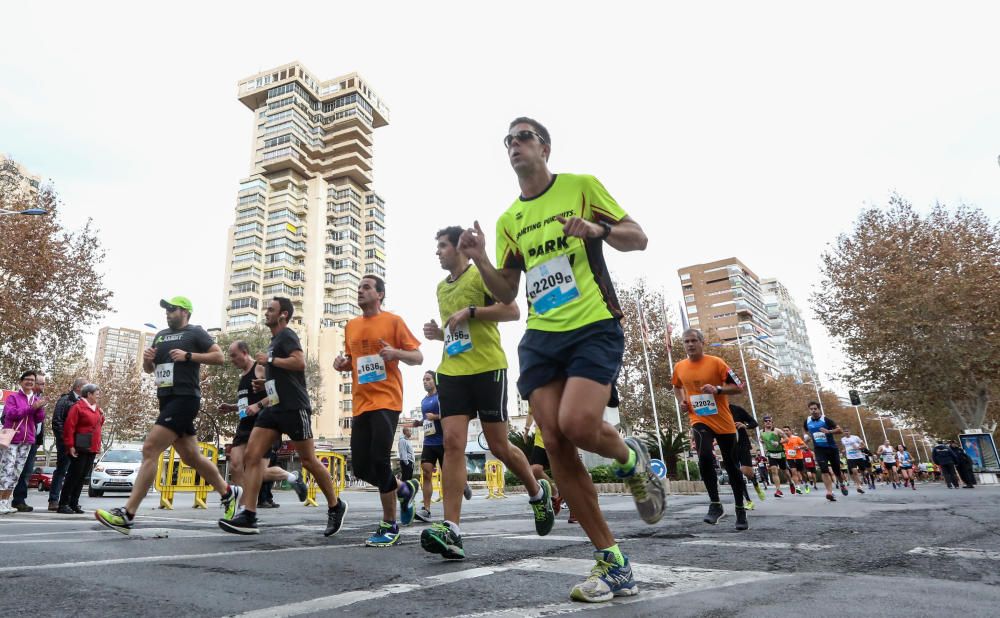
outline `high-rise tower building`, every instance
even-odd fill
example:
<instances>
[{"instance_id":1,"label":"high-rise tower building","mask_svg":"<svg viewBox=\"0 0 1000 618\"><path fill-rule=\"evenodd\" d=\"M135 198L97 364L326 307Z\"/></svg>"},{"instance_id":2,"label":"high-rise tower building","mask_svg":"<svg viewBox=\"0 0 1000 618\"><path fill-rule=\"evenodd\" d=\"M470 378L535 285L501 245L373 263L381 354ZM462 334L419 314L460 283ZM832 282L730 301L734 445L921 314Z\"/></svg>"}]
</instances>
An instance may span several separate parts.
<instances>
[{"instance_id":1,"label":"high-rise tower building","mask_svg":"<svg viewBox=\"0 0 1000 618\"><path fill-rule=\"evenodd\" d=\"M94 360L94 368L98 370L107 365L114 364L120 368L124 368L130 364L136 372L141 372L142 356L143 350L152 345L154 333L125 328L103 327L99 330Z\"/></svg>"},{"instance_id":2,"label":"high-rise tower building","mask_svg":"<svg viewBox=\"0 0 1000 618\"><path fill-rule=\"evenodd\" d=\"M778 366L774 345L770 340L772 335L771 326L764 303L758 276L737 258L733 257L709 263L687 266L678 270L684 301L685 310L691 327L701 330L710 338L724 343L741 341L745 352L760 360L772 375L778 375Z\"/></svg>"},{"instance_id":3,"label":"high-rise tower building","mask_svg":"<svg viewBox=\"0 0 1000 618\"><path fill-rule=\"evenodd\" d=\"M786 288L776 278L765 278L761 282L763 296L773 336L772 340L775 346L779 372L801 378L805 376L815 377L816 373L812 350L804 320L798 307Z\"/></svg>"},{"instance_id":4,"label":"high-rise tower building","mask_svg":"<svg viewBox=\"0 0 1000 618\"><path fill-rule=\"evenodd\" d=\"M289 325L299 334L308 357L318 360L322 371L324 398L322 412L314 417L314 435L330 439L347 437L351 423L351 381L332 369L333 358L342 350L343 325L361 312L357 304L357 288L364 274L386 275L385 204L372 188L374 130L389 123L389 109L360 75L352 73L324 81L317 80L297 61L239 80L238 99L254 113L249 175L241 181L236 199L235 222L230 231L226 271L227 300L222 321L226 330L243 329L261 323L264 309L273 296L289 296L296 311Z\"/></svg>"}]
</instances>

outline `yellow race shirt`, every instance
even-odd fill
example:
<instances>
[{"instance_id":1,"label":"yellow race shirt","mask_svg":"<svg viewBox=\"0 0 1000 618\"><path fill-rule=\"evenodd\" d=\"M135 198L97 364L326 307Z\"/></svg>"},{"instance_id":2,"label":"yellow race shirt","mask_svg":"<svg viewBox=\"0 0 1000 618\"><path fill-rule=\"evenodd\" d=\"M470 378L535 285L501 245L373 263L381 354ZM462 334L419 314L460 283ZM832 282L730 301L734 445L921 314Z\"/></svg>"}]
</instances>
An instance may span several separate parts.
<instances>
[{"instance_id":1,"label":"yellow race shirt","mask_svg":"<svg viewBox=\"0 0 1000 618\"><path fill-rule=\"evenodd\" d=\"M529 306L527 329L554 332L572 331L604 319L620 319L622 314L603 255L604 240L569 237L563 234L563 225L556 218L577 216L592 222L618 223L628 215L594 176L558 173L551 184L541 195L531 199L518 198L499 219L497 225L497 268L518 269L526 273L526 293Z\"/></svg>"},{"instance_id":2,"label":"yellow race shirt","mask_svg":"<svg viewBox=\"0 0 1000 618\"><path fill-rule=\"evenodd\" d=\"M489 372L507 368L507 359L501 345L497 322L470 318L467 323L457 325L456 330L445 332L445 344L442 354L442 360L437 372L449 376L463 376ZM478 269L472 264L453 282L446 279L439 283L437 293L442 329L450 316L461 309L471 306L481 307L491 305L495 302L489 295Z\"/></svg>"}]
</instances>

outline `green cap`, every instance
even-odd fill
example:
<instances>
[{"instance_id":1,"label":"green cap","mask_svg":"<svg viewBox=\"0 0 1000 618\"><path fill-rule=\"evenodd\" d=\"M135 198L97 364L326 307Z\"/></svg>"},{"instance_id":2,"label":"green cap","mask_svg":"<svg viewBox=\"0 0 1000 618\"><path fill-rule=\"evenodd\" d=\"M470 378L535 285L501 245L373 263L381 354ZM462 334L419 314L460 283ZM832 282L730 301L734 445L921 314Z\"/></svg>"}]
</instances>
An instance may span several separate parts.
<instances>
[{"instance_id":1,"label":"green cap","mask_svg":"<svg viewBox=\"0 0 1000 618\"><path fill-rule=\"evenodd\" d=\"M182 308L186 310L190 313L192 312L192 303L188 298L181 296L176 296L168 300L161 299L159 305L165 309L170 306L174 306Z\"/></svg>"}]
</instances>

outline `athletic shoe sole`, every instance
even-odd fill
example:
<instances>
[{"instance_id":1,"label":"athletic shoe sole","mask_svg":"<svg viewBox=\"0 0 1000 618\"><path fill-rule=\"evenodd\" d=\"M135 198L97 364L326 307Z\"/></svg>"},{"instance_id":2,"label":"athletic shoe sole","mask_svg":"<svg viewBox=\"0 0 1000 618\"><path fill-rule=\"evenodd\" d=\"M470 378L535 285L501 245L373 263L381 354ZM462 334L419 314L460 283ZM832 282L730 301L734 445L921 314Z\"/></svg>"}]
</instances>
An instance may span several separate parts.
<instances>
[{"instance_id":1,"label":"athletic shoe sole","mask_svg":"<svg viewBox=\"0 0 1000 618\"><path fill-rule=\"evenodd\" d=\"M442 542L437 538L431 535L426 535L422 534L420 539L422 548L429 553L441 555L445 560L460 561L465 559L464 550L462 554L459 554L453 550L453 546L447 544Z\"/></svg>"},{"instance_id":2,"label":"athletic shoe sole","mask_svg":"<svg viewBox=\"0 0 1000 618\"><path fill-rule=\"evenodd\" d=\"M256 527L252 528L246 528L233 525L231 521L227 520L219 520L218 523L219 527L223 530L230 533L242 535L253 535L260 534L260 530Z\"/></svg>"},{"instance_id":3,"label":"athletic shoe sole","mask_svg":"<svg viewBox=\"0 0 1000 618\"><path fill-rule=\"evenodd\" d=\"M95 519L104 526L108 528L116 531L127 536L131 534L131 529L129 526L128 528L114 525L108 522L101 518L95 510Z\"/></svg>"}]
</instances>

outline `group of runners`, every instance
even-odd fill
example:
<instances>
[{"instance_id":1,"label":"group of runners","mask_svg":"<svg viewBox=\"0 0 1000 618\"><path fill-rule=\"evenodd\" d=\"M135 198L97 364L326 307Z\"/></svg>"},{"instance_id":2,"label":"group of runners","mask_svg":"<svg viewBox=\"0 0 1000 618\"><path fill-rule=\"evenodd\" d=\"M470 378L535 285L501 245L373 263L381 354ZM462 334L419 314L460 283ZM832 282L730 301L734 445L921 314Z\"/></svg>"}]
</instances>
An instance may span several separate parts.
<instances>
[{"instance_id":1,"label":"group of runners","mask_svg":"<svg viewBox=\"0 0 1000 618\"><path fill-rule=\"evenodd\" d=\"M465 449L470 419L479 418L490 452L524 483L537 535L548 535L563 499L595 548L591 573L569 591L575 601L599 602L639 593L631 567L598 505L597 491L579 456L580 449L605 457L631 494L641 520L655 525L666 509L665 483L652 472L647 448L635 437L624 438L604 418L605 408L618 399L614 388L624 353L623 315L603 255L604 245L623 252L645 250L648 237L594 176L550 172L548 163L553 141L544 125L523 116L510 123L504 143L521 192L497 222L493 260L480 225L443 227L434 237L436 255L446 275L437 286L438 314L423 324L423 338L444 342L440 364L425 374L421 423L425 439L422 466L442 471L443 519L435 522L430 511L429 474L425 474L422 509L414 508L422 489L418 481L394 476L391 454L404 400L400 364L422 365L421 343L399 316L383 309L387 292L384 280L370 274L361 278L356 297L362 314L345 324L344 347L333 368L352 376L353 420L350 446L353 475L379 489L382 512L364 543L372 548L398 545L401 527L417 519L430 523L420 534L421 548L451 561L466 558L461 526L463 496L468 497ZM257 497L263 480L288 480L303 499L307 488L299 476L268 465L268 453L285 434L327 500L326 537L340 532L349 509L315 452L303 350L297 334L287 326L295 313L291 300L277 296L266 305L265 322L273 335L266 351L252 351L240 340L230 345L229 358L242 372L232 402L219 408L240 415L231 461L232 485L197 448L194 421L200 406L199 365L224 363L224 353L203 328L189 324L193 307L186 297L161 300L169 324L143 354L143 370L154 374L161 411L143 446L143 462L126 505L94 514L103 525L127 534L133 528L136 511L152 484L160 454L170 446L220 494L223 513L217 524L229 534L258 534ZM716 525L724 515L714 454L717 446L734 492L736 530L748 529L747 508L753 508L748 482L762 501L765 492L753 471L750 430L757 428L753 417L727 400L744 389L739 376L720 358L705 354L703 333L691 328L682 334L686 357L673 368L673 389L691 424L693 443L710 502L704 521ZM530 403L535 445L530 458L509 442L507 360L497 324L522 318L515 300L524 274L528 307L526 330L518 348L520 396ZM847 447L849 469L860 444L812 404L803 428L814 449L830 501L834 479L845 493L837 439ZM788 468L805 444L787 428L779 431L767 417L762 435L773 473ZM792 463L793 494L802 483L798 464Z\"/></svg>"},{"instance_id":2,"label":"group of runners","mask_svg":"<svg viewBox=\"0 0 1000 618\"><path fill-rule=\"evenodd\" d=\"M465 447L469 420L479 418L490 450L525 485L537 534L546 536L552 529L555 511L551 479L536 473L522 451L508 442L507 403L507 358L500 341L497 323L521 319L515 300L524 274L528 308L526 331L519 346L519 394L530 403L553 475L574 516L595 546L595 564L589 576L570 590L571 598L592 603L639 593L627 555L622 552L599 507L596 489L578 454L578 448L612 459L615 473L630 490L641 518L652 525L660 520L667 504L664 482L651 471L649 454L638 438L624 438L603 417L620 369L624 347L621 311L602 252L605 244L619 251L645 250L647 235L592 175L554 174L547 168L552 142L546 127L524 116L511 122L503 142L522 192L496 223L495 264L488 253L486 236L479 225L445 227L435 236L436 252L447 277L437 286L439 313L422 327L425 338L444 341L442 359L433 378L439 408L427 429L441 433L444 519L421 532L421 547L450 560L465 559L460 516L466 480ZM259 534L255 503L263 479L288 479L302 492L301 478L267 466L267 453L284 433L328 500L326 536L338 534L348 511L328 472L315 456L302 346L289 324L295 309L288 298L276 297L266 306L265 321L273 335L267 350L254 353L239 341L228 352L242 372L234 403L223 408L240 414L238 459L243 463L230 485L197 447L194 423L202 399L198 379L201 364L223 364L224 353L203 328L189 324L193 306L186 297L161 300L169 324L143 353L143 370L154 374L161 411L145 441L139 474L125 506L94 513L102 525L129 534L141 502L152 484L158 458L170 446L220 494L223 510L220 529L237 534ZM416 480L401 480L392 473L391 452L402 407L402 383L399 363L423 364L420 342L398 315L381 309L387 294L384 280L368 274L359 283L357 300L363 314L346 323L343 350L333 367L352 376L353 417L351 455L354 476L378 488L383 512L365 544L378 548L398 544L400 526L411 524L420 487ZM430 518L427 502L420 516Z\"/></svg>"}]
</instances>

